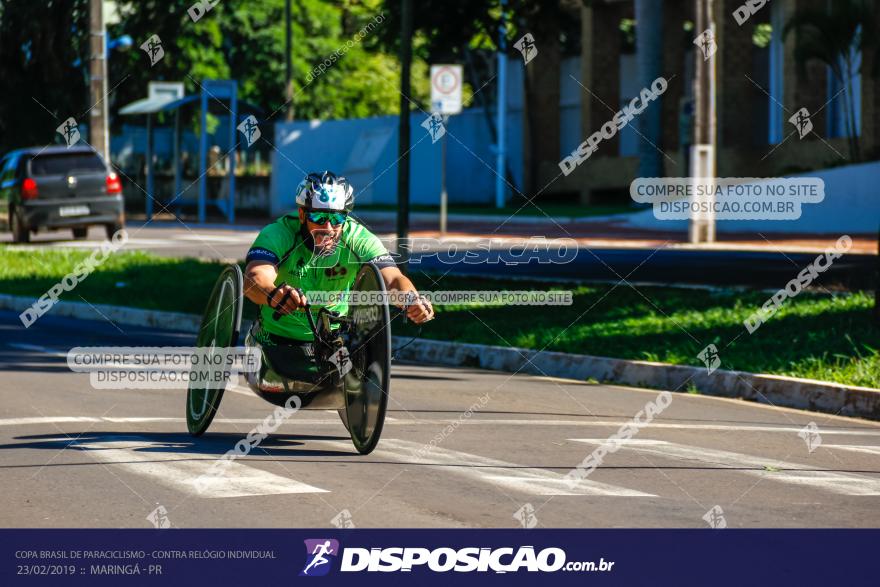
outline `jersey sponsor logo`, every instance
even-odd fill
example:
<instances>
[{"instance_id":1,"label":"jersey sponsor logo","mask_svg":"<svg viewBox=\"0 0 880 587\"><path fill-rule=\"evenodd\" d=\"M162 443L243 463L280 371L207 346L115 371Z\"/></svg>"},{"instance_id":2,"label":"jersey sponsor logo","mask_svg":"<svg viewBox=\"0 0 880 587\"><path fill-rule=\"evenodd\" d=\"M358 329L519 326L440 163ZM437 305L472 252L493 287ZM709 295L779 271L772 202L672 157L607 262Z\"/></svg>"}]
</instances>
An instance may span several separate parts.
<instances>
[{"instance_id":1,"label":"jersey sponsor logo","mask_svg":"<svg viewBox=\"0 0 880 587\"><path fill-rule=\"evenodd\" d=\"M337 263L337 264L331 267L325 268L324 272L326 277L333 279L337 279L343 277L347 275L348 271L346 267L342 266Z\"/></svg>"},{"instance_id":2,"label":"jersey sponsor logo","mask_svg":"<svg viewBox=\"0 0 880 587\"><path fill-rule=\"evenodd\" d=\"M249 250L246 259L247 262L262 260L271 262L277 264L279 260L278 256L273 252L267 249L260 247L254 247Z\"/></svg>"},{"instance_id":3,"label":"jersey sponsor logo","mask_svg":"<svg viewBox=\"0 0 880 587\"><path fill-rule=\"evenodd\" d=\"M389 253L385 253L374 258L369 261L374 264L381 269L387 267L392 266L396 266L393 256Z\"/></svg>"}]
</instances>

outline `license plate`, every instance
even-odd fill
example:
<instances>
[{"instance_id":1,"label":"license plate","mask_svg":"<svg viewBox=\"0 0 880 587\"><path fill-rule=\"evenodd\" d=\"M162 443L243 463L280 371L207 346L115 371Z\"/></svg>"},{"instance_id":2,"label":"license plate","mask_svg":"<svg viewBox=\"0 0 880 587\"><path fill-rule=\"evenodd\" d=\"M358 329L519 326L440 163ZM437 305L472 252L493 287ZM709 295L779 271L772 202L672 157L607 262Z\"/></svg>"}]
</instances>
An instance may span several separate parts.
<instances>
[{"instance_id":1,"label":"license plate","mask_svg":"<svg viewBox=\"0 0 880 587\"><path fill-rule=\"evenodd\" d=\"M88 206L64 206L59 208L59 215L63 217L80 216L88 215L90 211Z\"/></svg>"}]
</instances>

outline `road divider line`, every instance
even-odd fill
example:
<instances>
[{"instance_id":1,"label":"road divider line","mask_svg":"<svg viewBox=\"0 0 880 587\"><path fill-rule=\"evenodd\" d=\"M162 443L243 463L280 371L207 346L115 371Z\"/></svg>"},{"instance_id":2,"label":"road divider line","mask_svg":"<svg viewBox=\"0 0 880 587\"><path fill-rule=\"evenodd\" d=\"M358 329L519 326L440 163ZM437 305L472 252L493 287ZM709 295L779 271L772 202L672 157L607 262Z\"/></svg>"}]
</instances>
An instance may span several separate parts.
<instances>
[{"instance_id":1,"label":"road divider line","mask_svg":"<svg viewBox=\"0 0 880 587\"><path fill-rule=\"evenodd\" d=\"M716 470L734 469L738 472L776 482L802 485L843 495L860 496L880 495L880 479L819 469L806 465L726 451L692 446L658 440L644 439L618 439L622 449L628 449L664 458L696 461L712 465ZM598 445L605 444L609 439L581 439L577 438L570 441Z\"/></svg>"}]
</instances>

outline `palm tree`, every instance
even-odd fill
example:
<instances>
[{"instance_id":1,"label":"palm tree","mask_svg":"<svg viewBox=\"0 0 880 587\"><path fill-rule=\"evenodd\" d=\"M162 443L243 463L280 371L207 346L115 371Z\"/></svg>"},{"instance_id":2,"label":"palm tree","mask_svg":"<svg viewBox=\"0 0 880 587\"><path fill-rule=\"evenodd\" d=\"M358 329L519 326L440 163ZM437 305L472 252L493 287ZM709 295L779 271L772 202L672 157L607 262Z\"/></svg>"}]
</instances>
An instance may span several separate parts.
<instances>
[{"instance_id":1,"label":"palm tree","mask_svg":"<svg viewBox=\"0 0 880 587\"><path fill-rule=\"evenodd\" d=\"M802 9L796 12L785 26L783 38L796 31L794 56L798 69L798 75L805 76L807 64L812 61L819 61L827 66L844 91L845 118L848 129L850 158L855 163L861 158L858 131L856 125L855 100L853 86L853 78L860 73L861 63L859 52L863 54L874 47L876 42L873 29L875 0L834 0L827 10Z\"/></svg>"}]
</instances>

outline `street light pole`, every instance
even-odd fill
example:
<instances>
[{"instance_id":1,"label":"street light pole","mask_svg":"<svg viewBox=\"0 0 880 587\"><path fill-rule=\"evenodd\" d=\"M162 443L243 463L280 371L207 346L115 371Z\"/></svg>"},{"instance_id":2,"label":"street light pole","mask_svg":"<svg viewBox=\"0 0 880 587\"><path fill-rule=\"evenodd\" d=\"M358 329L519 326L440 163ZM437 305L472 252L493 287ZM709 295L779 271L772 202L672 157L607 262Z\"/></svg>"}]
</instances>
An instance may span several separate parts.
<instances>
[{"instance_id":1,"label":"street light pole","mask_svg":"<svg viewBox=\"0 0 880 587\"><path fill-rule=\"evenodd\" d=\"M293 92L292 67L292 37L291 0L285 0L285 45L286 81L287 122L293 121L294 115Z\"/></svg>"},{"instance_id":2,"label":"street light pole","mask_svg":"<svg viewBox=\"0 0 880 587\"><path fill-rule=\"evenodd\" d=\"M716 127L716 73L714 56L704 56L701 50L695 50L696 63L694 88L695 102L695 137L691 155L691 172L695 182L706 184L712 183L716 175L717 132ZM714 208L710 205L714 202L714 195L700 196L709 204L707 212L698 211L692 215L689 228L689 239L691 243L710 243L715 241L716 233ZM710 31L713 41L715 37L715 26L713 8L713 0L696 0L696 32Z\"/></svg>"},{"instance_id":3,"label":"street light pole","mask_svg":"<svg viewBox=\"0 0 880 587\"><path fill-rule=\"evenodd\" d=\"M109 163L109 139L107 98L106 35L103 21L102 0L90 0L89 10L90 18L89 30L90 64L90 101L91 105L89 126L90 132L89 140L93 148Z\"/></svg>"},{"instance_id":4,"label":"street light pole","mask_svg":"<svg viewBox=\"0 0 880 587\"><path fill-rule=\"evenodd\" d=\"M495 201L496 208L504 208L506 197L505 175L506 171L506 96L507 82L506 67L507 63L506 48L506 0L501 0L501 11L498 35L498 42L497 61L498 67L497 118L496 178Z\"/></svg>"},{"instance_id":5,"label":"street light pole","mask_svg":"<svg viewBox=\"0 0 880 587\"><path fill-rule=\"evenodd\" d=\"M410 142L410 117L411 65L413 25L412 0L401 0L401 28L400 61L401 65L399 115L398 164L398 178L397 251L401 256L401 265L404 272L408 267L409 257L408 253L409 201L410 166L409 162Z\"/></svg>"}]
</instances>

